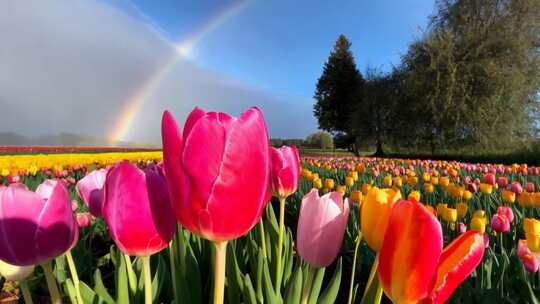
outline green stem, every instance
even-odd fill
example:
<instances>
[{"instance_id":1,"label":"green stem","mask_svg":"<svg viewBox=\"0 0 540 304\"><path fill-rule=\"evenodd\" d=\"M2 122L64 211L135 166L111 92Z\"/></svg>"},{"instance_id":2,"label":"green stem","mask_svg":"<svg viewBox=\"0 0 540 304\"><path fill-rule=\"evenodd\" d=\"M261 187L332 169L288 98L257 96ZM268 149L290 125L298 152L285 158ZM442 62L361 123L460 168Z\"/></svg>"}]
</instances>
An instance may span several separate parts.
<instances>
[{"instance_id":1,"label":"green stem","mask_svg":"<svg viewBox=\"0 0 540 304\"><path fill-rule=\"evenodd\" d=\"M226 259L227 241L214 241L215 251L214 274L214 299L213 304L224 304L224 293L225 277Z\"/></svg>"},{"instance_id":2,"label":"green stem","mask_svg":"<svg viewBox=\"0 0 540 304\"><path fill-rule=\"evenodd\" d=\"M371 269L366 288L363 296L361 300L361 304L365 304L380 303L382 298L382 290L381 285L379 281L377 273L378 267L378 255L377 255Z\"/></svg>"},{"instance_id":3,"label":"green stem","mask_svg":"<svg viewBox=\"0 0 540 304\"><path fill-rule=\"evenodd\" d=\"M266 246L265 233L264 225L263 221L263 217L261 217L261 220L260 220L258 225L260 238L261 242L262 252L263 258L266 258L267 256Z\"/></svg>"},{"instance_id":4,"label":"green stem","mask_svg":"<svg viewBox=\"0 0 540 304\"><path fill-rule=\"evenodd\" d=\"M314 278L316 272L316 268L308 264L308 278L307 276L306 282L303 289L301 301L300 303L303 304L307 304L309 299L309 295L310 295Z\"/></svg>"},{"instance_id":5,"label":"green stem","mask_svg":"<svg viewBox=\"0 0 540 304\"><path fill-rule=\"evenodd\" d=\"M32 297L28 287L26 280L22 280L21 282L20 280L20 286L23 296L24 302L27 304L33 304Z\"/></svg>"},{"instance_id":6,"label":"green stem","mask_svg":"<svg viewBox=\"0 0 540 304\"><path fill-rule=\"evenodd\" d=\"M504 251L503 244L503 233L499 233L499 243L501 251L501 258L503 265L503 269L501 275L500 283L500 287L501 299L504 299L504 279L506 264L505 260L502 258L503 256L503 249Z\"/></svg>"},{"instance_id":7,"label":"green stem","mask_svg":"<svg viewBox=\"0 0 540 304\"><path fill-rule=\"evenodd\" d=\"M152 282L151 273L150 260L150 256L143 256L145 257L141 257L141 258L143 265L144 284L145 286L144 291L145 289L145 304L151 304L152 302Z\"/></svg>"},{"instance_id":8,"label":"green stem","mask_svg":"<svg viewBox=\"0 0 540 304\"><path fill-rule=\"evenodd\" d=\"M348 304L352 303L353 296L354 282L356 267L357 261L357 257L359 246L361 242L362 238L362 235L359 231L356 241L352 267L350 283L349 289Z\"/></svg>"},{"instance_id":9,"label":"green stem","mask_svg":"<svg viewBox=\"0 0 540 304\"><path fill-rule=\"evenodd\" d=\"M132 263L129 255L125 254L123 254L125 260L128 278L128 282L131 296L135 298L137 288L136 283L135 275L133 269Z\"/></svg>"},{"instance_id":10,"label":"green stem","mask_svg":"<svg viewBox=\"0 0 540 304\"><path fill-rule=\"evenodd\" d=\"M59 292L55 277L54 277L51 264L51 261L48 261L40 265L43 268L46 280L50 295L51 299L51 304L61 304L62 300Z\"/></svg>"},{"instance_id":11,"label":"green stem","mask_svg":"<svg viewBox=\"0 0 540 304\"><path fill-rule=\"evenodd\" d=\"M281 290L280 285L281 287L282 273L282 258L283 246L284 228L285 204L286 198L282 197L279 197L280 208L279 221L279 229L278 246L278 250L276 266L276 279L275 284L276 292L279 296Z\"/></svg>"},{"instance_id":12,"label":"green stem","mask_svg":"<svg viewBox=\"0 0 540 304\"><path fill-rule=\"evenodd\" d=\"M75 288L76 293L77 301L80 304L84 304L83 301L80 290L80 283L77 271L72 254L71 255L71 250L70 250L65 253L66 257L73 281Z\"/></svg>"},{"instance_id":13,"label":"green stem","mask_svg":"<svg viewBox=\"0 0 540 304\"><path fill-rule=\"evenodd\" d=\"M177 288L176 265L174 247L175 247L174 242L175 241L171 241L169 244L169 255L171 271L171 276L173 287L174 303L178 304L179 302L178 292Z\"/></svg>"}]
</instances>

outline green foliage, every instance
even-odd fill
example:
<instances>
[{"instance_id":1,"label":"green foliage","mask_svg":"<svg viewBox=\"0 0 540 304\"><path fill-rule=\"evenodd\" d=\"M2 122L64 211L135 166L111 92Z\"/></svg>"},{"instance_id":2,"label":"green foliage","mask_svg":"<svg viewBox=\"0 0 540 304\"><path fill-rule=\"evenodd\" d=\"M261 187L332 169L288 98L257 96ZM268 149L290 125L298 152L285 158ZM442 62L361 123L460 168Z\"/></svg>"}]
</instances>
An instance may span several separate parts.
<instances>
[{"instance_id":1,"label":"green foliage","mask_svg":"<svg viewBox=\"0 0 540 304\"><path fill-rule=\"evenodd\" d=\"M356 105L361 98L361 92L364 81L356 66L353 55L350 50L351 44L344 35L340 35L337 40L333 50L324 66L323 72L318 81L315 94L316 103L314 106L314 113L321 129L334 133L342 132L349 134L350 130L351 114L354 110Z\"/></svg>"},{"instance_id":2,"label":"green foliage","mask_svg":"<svg viewBox=\"0 0 540 304\"><path fill-rule=\"evenodd\" d=\"M332 149L334 147L333 140L332 136L327 132L321 131L319 131L308 136L305 141L305 145L309 147L322 149L324 150L328 149Z\"/></svg>"}]
</instances>

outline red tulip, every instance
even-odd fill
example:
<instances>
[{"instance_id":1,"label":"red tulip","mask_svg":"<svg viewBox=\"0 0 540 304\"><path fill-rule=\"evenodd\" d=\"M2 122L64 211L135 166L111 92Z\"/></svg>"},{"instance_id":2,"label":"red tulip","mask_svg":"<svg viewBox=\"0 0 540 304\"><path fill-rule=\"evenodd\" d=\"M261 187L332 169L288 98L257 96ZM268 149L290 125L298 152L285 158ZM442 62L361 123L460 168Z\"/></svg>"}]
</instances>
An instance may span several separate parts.
<instances>
[{"instance_id":1,"label":"red tulip","mask_svg":"<svg viewBox=\"0 0 540 304\"><path fill-rule=\"evenodd\" d=\"M318 267L325 267L331 264L335 259L341 248L344 234L348 219L349 211L349 203L347 198L344 202L342 193L336 192L331 192L319 198L318 189L313 189L302 199L297 231L297 241L298 253L301 257L312 265Z\"/></svg>"},{"instance_id":2,"label":"red tulip","mask_svg":"<svg viewBox=\"0 0 540 304\"><path fill-rule=\"evenodd\" d=\"M462 234L443 250L443 237L441 227L435 216L428 211L423 205L415 202L402 200L397 202L392 211L379 256L379 278L386 295L395 303L415 303L421 301L425 303L443 303L450 297L452 293L474 269L481 261L485 249L483 235L471 230Z\"/></svg>"},{"instance_id":3,"label":"red tulip","mask_svg":"<svg viewBox=\"0 0 540 304\"><path fill-rule=\"evenodd\" d=\"M528 182L526 186L527 192L531 193L535 191L535 184L532 182Z\"/></svg>"},{"instance_id":4,"label":"red tulip","mask_svg":"<svg viewBox=\"0 0 540 304\"><path fill-rule=\"evenodd\" d=\"M62 182L47 180L38 187L38 193L31 192L23 184L13 184L8 187L0 186L0 236L0 259L12 265L25 266L39 264L62 254L71 248L78 238L78 231L77 224L71 209L71 202L68 190Z\"/></svg>"},{"instance_id":5,"label":"red tulip","mask_svg":"<svg viewBox=\"0 0 540 304\"><path fill-rule=\"evenodd\" d=\"M274 196L278 197L285 198L297 191L298 187L300 168L300 160L298 151L295 145L289 146L282 146L280 149L272 147L270 149L271 164L272 168L271 173L271 188Z\"/></svg>"},{"instance_id":6,"label":"red tulip","mask_svg":"<svg viewBox=\"0 0 540 304\"><path fill-rule=\"evenodd\" d=\"M508 179L506 177L502 177L502 176L498 178L498 183L497 181L499 188L503 189L507 187L508 183Z\"/></svg>"},{"instance_id":7,"label":"red tulip","mask_svg":"<svg viewBox=\"0 0 540 304\"><path fill-rule=\"evenodd\" d=\"M485 175L483 181L484 179L484 183L492 185L495 185L496 181L496 177L493 173L489 173Z\"/></svg>"},{"instance_id":8,"label":"red tulip","mask_svg":"<svg viewBox=\"0 0 540 304\"><path fill-rule=\"evenodd\" d=\"M102 212L101 211L103 200L103 188L105 181L107 173L107 169L99 169L91 172L83 178L77 183L76 188L77 192L89 209L90 213L96 217L100 217Z\"/></svg>"},{"instance_id":9,"label":"red tulip","mask_svg":"<svg viewBox=\"0 0 540 304\"><path fill-rule=\"evenodd\" d=\"M166 176L171 194L171 198L177 218L184 227L192 232L212 241L225 241L237 238L245 234L258 222L266 204L269 182L270 161L267 129L261 112L256 108L251 108L237 118L224 113L208 112L195 108L187 118L182 135L179 131L173 116L167 111L163 113L162 126L163 151Z\"/></svg>"},{"instance_id":10,"label":"red tulip","mask_svg":"<svg viewBox=\"0 0 540 304\"><path fill-rule=\"evenodd\" d=\"M131 163L125 161L119 163L108 172L105 184L105 198L102 209L104 218L112 238L120 249L126 254L136 256L149 256L161 250L168 245L175 231L175 220L169 198L166 182L162 173L157 166L150 165L144 172Z\"/></svg>"}]
</instances>

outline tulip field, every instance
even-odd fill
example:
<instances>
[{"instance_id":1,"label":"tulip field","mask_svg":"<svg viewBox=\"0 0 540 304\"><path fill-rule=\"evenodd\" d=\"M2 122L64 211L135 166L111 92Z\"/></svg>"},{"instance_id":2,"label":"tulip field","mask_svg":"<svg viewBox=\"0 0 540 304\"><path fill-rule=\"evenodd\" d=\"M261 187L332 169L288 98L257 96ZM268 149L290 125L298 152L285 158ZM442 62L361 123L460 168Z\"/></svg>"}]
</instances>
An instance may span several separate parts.
<instances>
[{"instance_id":1,"label":"tulip field","mask_svg":"<svg viewBox=\"0 0 540 304\"><path fill-rule=\"evenodd\" d=\"M164 113L162 121L163 151L39 151L34 154L4 152L0 159L0 303L276 303L536 303L540 303L540 167L523 164L474 164L449 161L301 155L295 146L270 147L264 118L256 107L237 117L195 108L181 129L169 111Z\"/></svg>"}]
</instances>

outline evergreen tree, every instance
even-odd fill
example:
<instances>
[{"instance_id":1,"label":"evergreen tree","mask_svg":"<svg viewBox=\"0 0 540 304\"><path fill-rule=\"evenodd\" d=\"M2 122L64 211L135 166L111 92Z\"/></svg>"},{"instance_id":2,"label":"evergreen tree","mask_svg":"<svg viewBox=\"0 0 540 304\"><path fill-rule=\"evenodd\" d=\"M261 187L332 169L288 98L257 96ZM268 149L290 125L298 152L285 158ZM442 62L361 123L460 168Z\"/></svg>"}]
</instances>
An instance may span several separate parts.
<instances>
[{"instance_id":1,"label":"evergreen tree","mask_svg":"<svg viewBox=\"0 0 540 304\"><path fill-rule=\"evenodd\" d=\"M315 96L316 102L314 106L314 113L322 130L328 131L334 134L343 133L349 138L349 142L352 143L351 120L352 113L354 112L359 101L364 81L356 66L353 55L350 50L351 44L344 35L340 35L337 40L333 50L324 66L323 72L317 83Z\"/></svg>"}]
</instances>

